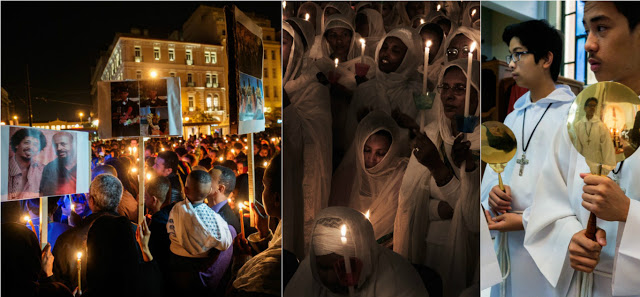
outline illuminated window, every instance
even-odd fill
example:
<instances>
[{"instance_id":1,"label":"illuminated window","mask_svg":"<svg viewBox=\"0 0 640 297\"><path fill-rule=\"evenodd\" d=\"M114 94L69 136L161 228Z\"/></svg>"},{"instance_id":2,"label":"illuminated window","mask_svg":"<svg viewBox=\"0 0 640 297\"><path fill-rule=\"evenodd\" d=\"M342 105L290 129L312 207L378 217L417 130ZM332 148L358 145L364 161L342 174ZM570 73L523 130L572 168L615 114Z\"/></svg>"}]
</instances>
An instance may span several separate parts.
<instances>
[{"instance_id":1,"label":"illuminated window","mask_svg":"<svg viewBox=\"0 0 640 297\"><path fill-rule=\"evenodd\" d=\"M168 56L169 54L169 59L170 61L174 61L175 59L175 49L169 49Z\"/></svg>"},{"instance_id":2,"label":"illuminated window","mask_svg":"<svg viewBox=\"0 0 640 297\"><path fill-rule=\"evenodd\" d=\"M268 69L266 68L264 68L264 78L268 78Z\"/></svg>"},{"instance_id":3,"label":"illuminated window","mask_svg":"<svg viewBox=\"0 0 640 297\"><path fill-rule=\"evenodd\" d=\"M194 103L194 98L193 96L189 96L188 99L188 107L189 111L193 111L195 110Z\"/></svg>"},{"instance_id":4,"label":"illuminated window","mask_svg":"<svg viewBox=\"0 0 640 297\"><path fill-rule=\"evenodd\" d=\"M154 48L154 59L156 60L160 60L160 48L156 48L158 47Z\"/></svg>"},{"instance_id":5,"label":"illuminated window","mask_svg":"<svg viewBox=\"0 0 640 297\"><path fill-rule=\"evenodd\" d=\"M186 50L186 61L187 65L191 65L193 64L192 55L192 51L190 50Z\"/></svg>"},{"instance_id":6,"label":"illuminated window","mask_svg":"<svg viewBox=\"0 0 640 297\"><path fill-rule=\"evenodd\" d=\"M264 91L265 98L269 98L269 90L267 87Z\"/></svg>"},{"instance_id":7,"label":"illuminated window","mask_svg":"<svg viewBox=\"0 0 640 297\"><path fill-rule=\"evenodd\" d=\"M193 75L192 73L188 73L187 76L187 81L188 83L192 83L193 81Z\"/></svg>"},{"instance_id":8,"label":"illuminated window","mask_svg":"<svg viewBox=\"0 0 640 297\"><path fill-rule=\"evenodd\" d=\"M136 73L136 79L142 79L142 72L141 70L137 70Z\"/></svg>"},{"instance_id":9,"label":"illuminated window","mask_svg":"<svg viewBox=\"0 0 640 297\"><path fill-rule=\"evenodd\" d=\"M210 94L208 94L206 100L206 105L207 111L212 111L213 108L212 103L212 95Z\"/></svg>"},{"instance_id":10,"label":"illuminated window","mask_svg":"<svg viewBox=\"0 0 640 297\"><path fill-rule=\"evenodd\" d=\"M212 81L213 87L217 88L218 86L218 78L217 74L213 74L212 77Z\"/></svg>"},{"instance_id":11,"label":"illuminated window","mask_svg":"<svg viewBox=\"0 0 640 297\"><path fill-rule=\"evenodd\" d=\"M275 52L273 49L271 52L271 58L272 60L276 60L276 57Z\"/></svg>"},{"instance_id":12,"label":"illuminated window","mask_svg":"<svg viewBox=\"0 0 640 297\"><path fill-rule=\"evenodd\" d=\"M568 1L562 2L564 6L564 14L563 23L565 39L564 58L564 62L562 74L565 77L577 80L583 82L587 85L597 83L595 75L588 66L588 56L584 48L588 36L582 22L584 14L584 2L580 1Z\"/></svg>"},{"instance_id":13,"label":"illuminated window","mask_svg":"<svg viewBox=\"0 0 640 297\"><path fill-rule=\"evenodd\" d=\"M216 95L214 95L213 100L213 105L215 110L218 110L219 108L219 97L216 93Z\"/></svg>"},{"instance_id":14,"label":"illuminated window","mask_svg":"<svg viewBox=\"0 0 640 297\"><path fill-rule=\"evenodd\" d=\"M141 48L138 46L134 48L134 58L135 62L141 62L142 58L141 60L142 55Z\"/></svg>"},{"instance_id":15,"label":"illuminated window","mask_svg":"<svg viewBox=\"0 0 640 297\"><path fill-rule=\"evenodd\" d=\"M212 86L212 78L211 74L208 74L207 72L206 77L206 87L211 88Z\"/></svg>"},{"instance_id":16,"label":"illuminated window","mask_svg":"<svg viewBox=\"0 0 640 297\"><path fill-rule=\"evenodd\" d=\"M174 72L170 72L170 77L176 77L176 73Z\"/></svg>"},{"instance_id":17,"label":"illuminated window","mask_svg":"<svg viewBox=\"0 0 640 297\"><path fill-rule=\"evenodd\" d=\"M210 58L210 52L204 52L205 59L205 63L210 63L211 59Z\"/></svg>"},{"instance_id":18,"label":"illuminated window","mask_svg":"<svg viewBox=\"0 0 640 297\"><path fill-rule=\"evenodd\" d=\"M215 52L211 52L211 63L216 64L217 62L217 53Z\"/></svg>"}]
</instances>

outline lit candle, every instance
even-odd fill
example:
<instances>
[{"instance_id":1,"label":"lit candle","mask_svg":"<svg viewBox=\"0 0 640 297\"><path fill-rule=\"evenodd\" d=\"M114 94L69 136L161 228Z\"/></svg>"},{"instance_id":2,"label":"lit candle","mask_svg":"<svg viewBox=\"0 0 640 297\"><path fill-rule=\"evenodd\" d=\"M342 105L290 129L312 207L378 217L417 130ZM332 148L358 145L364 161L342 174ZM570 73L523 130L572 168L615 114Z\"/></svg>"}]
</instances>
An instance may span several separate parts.
<instances>
[{"instance_id":1,"label":"lit candle","mask_svg":"<svg viewBox=\"0 0 640 297\"><path fill-rule=\"evenodd\" d=\"M337 69L339 63L339 59L337 58L334 60L335 64L335 68Z\"/></svg>"},{"instance_id":2,"label":"lit candle","mask_svg":"<svg viewBox=\"0 0 640 297\"><path fill-rule=\"evenodd\" d=\"M472 74L472 68L473 52L476 46L477 45L475 41L471 44L471 45L468 57L467 74L466 88L465 103L464 116L467 117L469 116L470 86L470 82Z\"/></svg>"},{"instance_id":3,"label":"lit candle","mask_svg":"<svg viewBox=\"0 0 640 297\"><path fill-rule=\"evenodd\" d=\"M437 6L437 11L440 11L441 7L441 6L439 3Z\"/></svg>"},{"instance_id":4,"label":"lit candle","mask_svg":"<svg viewBox=\"0 0 640 297\"><path fill-rule=\"evenodd\" d=\"M137 153L137 147L133 147L133 152L134 154Z\"/></svg>"},{"instance_id":5,"label":"lit candle","mask_svg":"<svg viewBox=\"0 0 640 297\"><path fill-rule=\"evenodd\" d=\"M268 162L264 161L266 162L263 163L265 168L266 167L268 166Z\"/></svg>"},{"instance_id":6,"label":"lit candle","mask_svg":"<svg viewBox=\"0 0 640 297\"><path fill-rule=\"evenodd\" d=\"M431 40L427 40L425 48L424 60L423 73L423 85L422 92L424 95L427 91L427 85L428 71L429 59L430 51L430 47L432 43Z\"/></svg>"},{"instance_id":7,"label":"lit candle","mask_svg":"<svg viewBox=\"0 0 640 297\"><path fill-rule=\"evenodd\" d=\"M81 292L81 266L82 252L77 252L77 263L78 281L78 292L82 293Z\"/></svg>"},{"instance_id":8,"label":"lit candle","mask_svg":"<svg viewBox=\"0 0 640 297\"><path fill-rule=\"evenodd\" d=\"M151 173L147 173L146 175L146 179L149 180L150 180L152 176Z\"/></svg>"},{"instance_id":9,"label":"lit candle","mask_svg":"<svg viewBox=\"0 0 640 297\"><path fill-rule=\"evenodd\" d=\"M370 215L370 210L367 210L366 214L365 212L365 216L369 221Z\"/></svg>"},{"instance_id":10,"label":"lit candle","mask_svg":"<svg viewBox=\"0 0 640 297\"><path fill-rule=\"evenodd\" d=\"M360 38L359 40L361 44L361 59L360 63L363 64L364 64L364 60L365 52L366 42L364 38Z\"/></svg>"},{"instance_id":11,"label":"lit candle","mask_svg":"<svg viewBox=\"0 0 640 297\"><path fill-rule=\"evenodd\" d=\"M425 23L424 18L423 20L421 17L420 22L421 25Z\"/></svg>"},{"instance_id":12,"label":"lit candle","mask_svg":"<svg viewBox=\"0 0 640 297\"><path fill-rule=\"evenodd\" d=\"M271 141L274 142L276 141L276 138L271 138Z\"/></svg>"},{"instance_id":13,"label":"lit candle","mask_svg":"<svg viewBox=\"0 0 640 297\"><path fill-rule=\"evenodd\" d=\"M162 146L161 151L164 152L165 150L164 146L163 148Z\"/></svg>"},{"instance_id":14,"label":"lit candle","mask_svg":"<svg viewBox=\"0 0 640 297\"><path fill-rule=\"evenodd\" d=\"M248 146L245 146L245 149L248 149Z\"/></svg>"},{"instance_id":15,"label":"lit candle","mask_svg":"<svg viewBox=\"0 0 640 297\"><path fill-rule=\"evenodd\" d=\"M286 10L286 1L283 1L282 5L284 10L285 8Z\"/></svg>"},{"instance_id":16,"label":"lit candle","mask_svg":"<svg viewBox=\"0 0 640 297\"><path fill-rule=\"evenodd\" d=\"M222 162L223 161L223 157L219 157L219 161Z\"/></svg>"},{"instance_id":17,"label":"lit candle","mask_svg":"<svg viewBox=\"0 0 640 297\"><path fill-rule=\"evenodd\" d=\"M476 9L473 9L471 13L471 17L475 17L474 16L476 13Z\"/></svg>"},{"instance_id":18,"label":"lit candle","mask_svg":"<svg viewBox=\"0 0 640 297\"><path fill-rule=\"evenodd\" d=\"M234 154L235 154L235 150L233 149L231 149L231 153Z\"/></svg>"},{"instance_id":19,"label":"lit candle","mask_svg":"<svg viewBox=\"0 0 640 297\"><path fill-rule=\"evenodd\" d=\"M239 209L240 219L241 226L241 230L240 234L243 239L244 237L244 225L243 204L241 203L238 204Z\"/></svg>"},{"instance_id":20,"label":"lit candle","mask_svg":"<svg viewBox=\"0 0 640 297\"><path fill-rule=\"evenodd\" d=\"M310 17L309 13L306 13L305 16L305 21L309 21Z\"/></svg>"},{"instance_id":21,"label":"lit candle","mask_svg":"<svg viewBox=\"0 0 640 297\"><path fill-rule=\"evenodd\" d=\"M352 272L350 260L345 251L343 256L345 264L346 276L346 277L349 284L348 288L349 292L349 296L353 296L354 294L354 290L352 285L351 287L352 277ZM346 235L347 229L346 225L344 223L341 227L341 241L343 245L346 245L347 241Z\"/></svg>"},{"instance_id":22,"label":"lit candle","mask_svg":"<svg viewBox=\"0 0 640 297\"><path fill-rule=\"evenodd\" d=\"M131 170L132 173L136 173L137 172L137 168L135 167L134 166Z\"/></svg>"},{"instance_id":23,"label":"lit candle","mask_svg":"<svg viewBox=\"0 0 640 297\"><path fill-rule=\"evenodd\" d=\"M30 218L28 215L25 215L24 220L28 223L36 237L38 237L35 227Z\"/></svg>"},{"instance_id":24,"label":"lit candle","mask_svg":"<svg viewBox=\"0 0 640 297\"><path fill-rule=\"evenodd\" d=\"M129 154L132 154L132 147L129 147L128 150L129 150Z\"/></svg>"}]
</instances>

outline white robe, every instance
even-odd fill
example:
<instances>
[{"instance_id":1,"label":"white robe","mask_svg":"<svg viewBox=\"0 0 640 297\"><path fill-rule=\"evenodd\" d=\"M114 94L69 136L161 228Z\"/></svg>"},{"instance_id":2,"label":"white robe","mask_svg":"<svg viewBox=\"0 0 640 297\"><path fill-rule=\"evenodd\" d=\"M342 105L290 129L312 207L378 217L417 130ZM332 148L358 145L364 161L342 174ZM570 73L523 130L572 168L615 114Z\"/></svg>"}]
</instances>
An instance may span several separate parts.
<instances>
[{"instance_id":1,"label":"white robe","mask_svg":"<svg viewBox=\"0 0 640 297\"><path fill-rule=\"evenodd\" d=\"M578 174L590 172L585 160L572 145L566 130L560 129L551 142L552 151L540 172L541 177L536 186L537 190L534 194L537 198L531 208L529 221L527 226L524 245L544 276L555 288L555 296L576 296L576 282L580 273L576 273L571 267L567 248L573 235L586 228L589 212L581 206L584 182ZM640 187L637 180L640 175L640 154L636 153L626 160L619 174L621 187L626 189L626 196L631 199L627 222L608 222L598 219L596 224L607 232L607 245L602 249L599 262L594 273L593 297L618 296L640 296L640 282L637 277L640 273L640 202Z\"/></svg>"},{"instance_id":2,"label":"white robe","mask_svg":"<svg viewBox=\"0 0 640 297\"><path fill-rule=\"evenodd\" d=\"M515 102L513 111L506 117L504 124L512 130L517 140L517 149L515 157L509 161L502 175L503 183L511 187L513 202L512 200L512 211L523 211L523 223L525 227L529 216L529 208L533 202L535 196L533 194L540 171L545 161L545 157L550 149L548 142L551 136L559 129L566 130L563 120L567 116L569 108L575 97L568 86L557 85L555 90L546 97L539 100L535 103L531 103L530 92L526 93ZM508 232L508 240L511 263L511 271L509 276L506 280L506 296L520 296L531 293L531 296L547 296L552 291L552 287L544 281L544 278L529 255L523 247L525 231L518 231ZM481 198L485 209L490 210L488 199L492 187L498 185L498 177L494 170L487 167L481 184ZM525 156L529 162L524 168L523 175L519 177L520 165L515 162L522 157L524 145L531 139ZM550 102L552 104L532 136L532 132L538 121L547 108ZM500 296L500 286L495 286L492 290L492 296ZM522 125L525 109L527 111L523 143Z\"/></svg>"}]
</instances>

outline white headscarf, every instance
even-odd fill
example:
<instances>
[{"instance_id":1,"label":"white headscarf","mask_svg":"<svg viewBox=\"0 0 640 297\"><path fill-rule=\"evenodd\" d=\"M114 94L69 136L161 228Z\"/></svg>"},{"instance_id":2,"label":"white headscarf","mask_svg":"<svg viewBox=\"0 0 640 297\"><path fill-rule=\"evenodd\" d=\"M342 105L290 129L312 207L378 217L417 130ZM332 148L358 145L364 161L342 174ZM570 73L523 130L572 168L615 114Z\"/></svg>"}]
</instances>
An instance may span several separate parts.
<instances>
[{"instance_id":1,"label":"white headscarf","mask_svg":"<svg viewBox=\"0 0 640 297\"><path fill-rule=\"evenodd\" d=\"M323 13L323 9L317 4L309 1L302 4L298 10L299 12L297 17L304 20L305 15L302 15L302 9L308 6L311 6L315 12L315 21L314 35L318 35L322 34Z\"/></svg>"},{"instance_id":2,"label":"white headscarf","mask_svg":"<svg viewBox=\"0 0 640 297\"><path fill-rule=\"evenodd\" d=\"M449 46L452 41L456 36L461 34L476 42L476 47L475 49L478 53L478 58L482 57L481 56L480 35L480 31L472 28L464 27L459 27L449 35L447 37L444 43L444 47L445 53Z\"/></svg>"},{"instance_id":3,"label":"white headscarf","mask_svg":"<svg viewBox=\"0 0 640 297\"><path fill-rule=\"evenodd\" d=\"M476 9L476 15L480 15L480 6L479 2L468 2L465 7L463 11L461 26L464 27L469 27L478 30L480 29L480 24L479 19L477 20L473 23L470 21L472 20L471 15L472 9Z\"/></svg>"},{"instance_id":4,"label":"white headscarf","mask_svg":"<svg viewBox=\"0 0 640 297\"><path fill-rule=\"evenodd\" d=\"M289 80L294 80L300 76L302 72L303 57L305 52L302 40L303 37L298 35L298 34L289 23L285 21L282 23L283 29L293 37L293 41L291 47L287 66L283 80L283 85L286 85Z\"/></svg>"},{"instance_id":5,"label":"white headscarf","mask_svg":"<svg viewBox=\"0 0 640 297\"><path fill-rule=\"evenodd\" d=\"M366 8L358 13L364 14L366 16L369 27L369 33L368 37L364 37L366 44L365 54L371 57L375 56L375 50L380 39L386 34L382 17L380 13L376 10L368 8Z\"/></svg>"},{"instance_id":6,"label":"white headscarf","mask_svg":"<svg viewBox=\"0 0 640 297\"><path fill-rule=\"evenodd\" d=\"M442 40L439 48L432 61L430 62L428 70L429 74L428 80L435 84L439 77L444 64L445 59L446 59L444 46L445 38L444 31L442 35ZM420 33L424 27L431 23L424 23L419 26L416 30L417 33L420 37ZM422 64L418 66L418 71L423 74L424 65Z\"/></svg>"},{"instance_id":7,"label":"white headscarf","mask_svg":"<svg viewBox=\"0 0 640 297\"><path fill-rule=\"evenodd\" d=\"M316 250L323 254L334 253L342 255L354 256L362 262L362 267L355 291L355 296L363 297L420 296L429 296L421 280L414 268L405 260L398 255L376 243L372 226L362 213L352 209L343 207L330 207L322 210L317 216L308 256L301 264L285 290L284 296L338 296L325 287L317 273L316 262ZM341 233L340 229L342 225L346 225L347 231L346 236L347 242L344 246L341 242Z\"/></svg>"},{"instance_id":8,"label":"white headscarf","mask_svg":"<svg viewBox=\"0 0 640 297\"><path fill-rule=\"evenodd\" d=\"M330 58L333 51L330 46L329 42L326 39L326 34L330 29L337 28L343 28L348 30L352 32L352 36L347 56L347 60L350 60L356 57L360 56L360 52L355 45L361 37L355 30L352 23L352 19L340 14L335 14L328 17L325 24L325 28L322 39L322 49L323 57Z\"/></svg>"},{"instance_id":9,"label":"white headscarf","mask_svg":"<svg viewBox=\"0 0 640 297\"><path fill-rule=\"evenodd\" d=\"M393 119L385 112L377 110L371 112L361 120L356 131L355 145L356 163L356 178L351 191L350 203L351 207L364 213L370 209L370 219L374 227L376 239L393 231L393 223L397 208L397 202L399 189L408 159L404 153L409 145L407 137ZM366 169L363 150L366 142L371 136L381 130L385 130L390 133L392 140L388 152L376 166Z\"/></svg>"},{"instance_id":10,"label":"white headscarf","mask_svg":"<svg viewBox=\"0 0 640 297\"><path fill-rule=\"evenodd\" d=\"M355 16L355 13L353 9L349 6L349 2L329 2L325 7L322 13L322 32L326 32L326 27L328 23L329 19L325 22L324 18L325 12L329 7L334 8L339 11L339 15L343 15L345 18L349 20L349 23L353 23L352 22Z\"/></svg>"},{"instance_id":11,"label":"white headscarf","mask_svg":"<svg viewBox=\"0 0 640 297\"><path fill-rule=\"evenodd\" d=\"M357 13L359 13L361 8L367 5L370 5L371 8L373 6L371 2L367 1L360 1L355 7L354 11Z\"/></svg>"}]
</instances>

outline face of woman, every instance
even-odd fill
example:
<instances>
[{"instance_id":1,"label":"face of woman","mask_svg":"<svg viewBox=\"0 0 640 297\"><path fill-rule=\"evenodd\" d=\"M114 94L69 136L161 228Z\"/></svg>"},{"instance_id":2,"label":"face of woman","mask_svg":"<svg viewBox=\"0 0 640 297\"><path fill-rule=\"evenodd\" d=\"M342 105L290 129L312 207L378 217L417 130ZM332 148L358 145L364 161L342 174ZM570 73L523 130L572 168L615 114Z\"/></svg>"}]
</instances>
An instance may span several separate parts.
<instances>
[{"instance_id":1,"label":"face of woman","mask_svg":"<svg viewBox=\"0 0 640 297\"><path fill-rule=\"evenodd\" d=\"M355 23L356 25L356 32L360 34L363 37L368 37L369 35L369 26L367 16L363 13L359 13L356 17Z\"/></svg>"},{"instance_id":2,"label":"face of woman","mask_svg":"<svg viewBox=\"0 0 640 297\"><path fill-rule=\"evenodd\" d=\"M442 38L441 37L443 36L437 36L436 33L428 30L423 30L420 34L423 41L423 45L426 45L427 40L430 40L432 43L429 54L429 63L435 62L433 60L438 52L441 45Z\"/></svg>"},{"instance_id":3,"label":"face of woman","mask_svg":"<svg viewBox=\"0 0 640 297\"><path fill-rule=\"evenodd\" d=\"M387 37L384 41L379 52L378 59L378 64L380 70L386 73L390 73L396 71L403 61L407 51L407 47L399 38L395 37Z\"/></svg>"},{"instance_id":4,"label":"face of woman","mask_svg":"<svg viewBox=\"0 0 640 297\"><path fill-rule=\"evenodd\" d=\"M449 69L442 80L441 98L444 108L444 112L446 117L451 120L454 120L456 115L464 115L466 77L460 68L455 67ZM470 85L471 89L470 94L470 100L469 113L474 114L478 105L477 91Z\"/></svg>"},{"instance_id":5,"label":"face of woman","mask_svg":"<svg viewBox=\"0 0 640 297\"><path fill-rule=\"evenodd\" d=\"M451 61L462 58L468 58L468 52L473 42L470 38L462 34L457 34L453 39L449 45L449 48L447 49L448 61ZM478 51L474 49L473 58L474 60L478 60ZM450 52L455 49L457 50L457 54Z\"/></svg>"},{"instance_id":6,"label":"face of woman","mask_svg":"<svg viewBox=\"0 0 640 297\"><path fill-rule=\"evenodd\" d=\"M387 154L391 144L391 141L387 137L380 135L373 134L369 138L365 143L363 151L365 166L368 169L373 167L380 163L385 156Z\"/></svg>"},{"instance_id":7,"label":"face of woman","mask_svg":"<svg viewBox=\"0 0 640 297\"><path fill-rule=\"evenodd\" d=\"M350 46L351 43L352 33L351 31L345 28L332 28L327 31L326 38L333 52L333 55L338 58L342 61L346 60Z\"/></svg>"},{"instance_id":8,"label":"face of woman","mask_svg":"<svg viewBox=\"0 0 640 297\"><path fill-rule=\"evenodd\" d=\"M288 32L283 30L282 52L283 65L283 69L282 73L283 77L285 73L288 65L291 49L293 42L293 38Z\"/></svg>"},{"instance_id":9,"label":"face of woman","mask_svg":"<svg viewBox=\"0 0 640 297\"><path fill-rule=\"evenodd\" d=\"M338 276L335 270L334 265L344 257L334 253L329 254L321 256L316 256L316 266L318 275L323 284L331 291L336 294L341 294L346 295L348 292L348 288L341 285L340 284Z\"/></svg>"}]
</instances>

